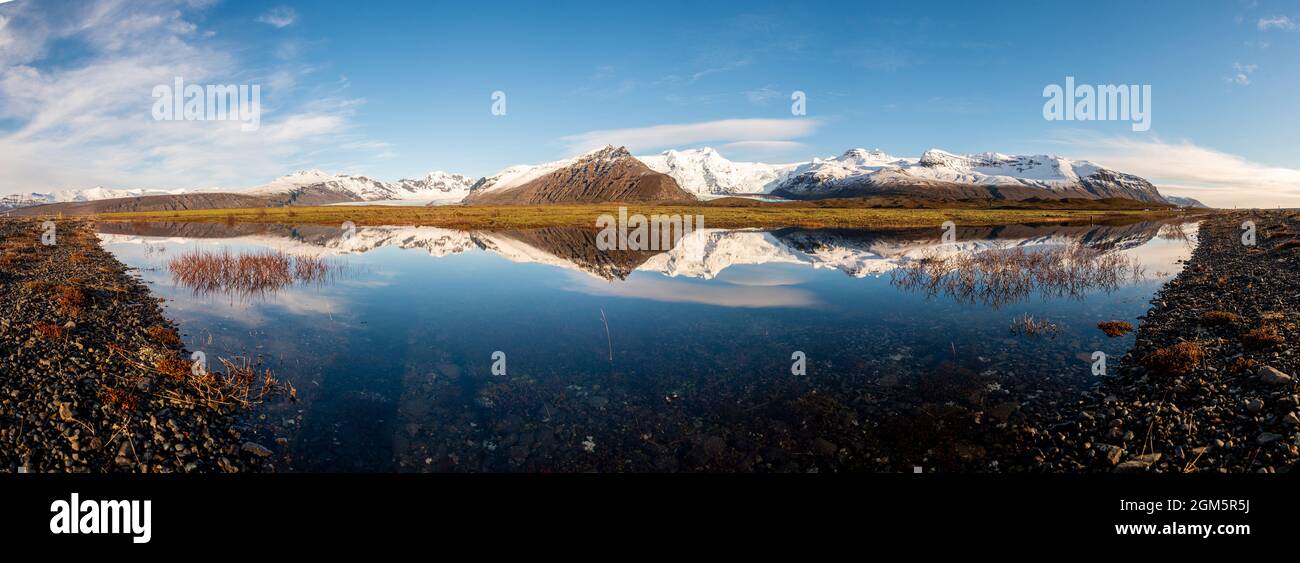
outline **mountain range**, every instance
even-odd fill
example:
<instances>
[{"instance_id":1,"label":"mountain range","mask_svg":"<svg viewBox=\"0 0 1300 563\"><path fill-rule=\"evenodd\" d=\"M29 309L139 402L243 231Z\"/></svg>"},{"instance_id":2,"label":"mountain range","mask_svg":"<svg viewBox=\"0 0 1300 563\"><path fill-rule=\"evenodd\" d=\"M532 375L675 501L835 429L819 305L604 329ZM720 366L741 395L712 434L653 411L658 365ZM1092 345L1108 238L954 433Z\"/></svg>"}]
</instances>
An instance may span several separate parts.
<instances>
[{"instance_id":1,"label":"mountain range","mask_svg":"<svg viewBox=\"0 0 1300 563\"><path fill-rule=\"evenodd\" d=\"M1195 200L1162 195L1153 184L1142 178L1088 162L1047 155L1010 155L993 152L962 156L931 148L919 157L897 157L877 149L853 148L838 156L787 164L730 161L712 148L669 150L656 155L634 157L626 148L607 146L573 158L534 165L513 165L491 176L477 177L440 171L432 172L423 177L389 182L358 175L334 174L316 170L298 171L260 186L234 190L213 189L129 190L98 188L0 197L0 210L54 203L71 212L202 208L227 202L265 206L381 203L403 205L551 203L620 201L686 201L731 196L814 199L886 195L938 199L998 199L1123 198L1159 204L1204 207Z\"/></svg>"}]
</instances>

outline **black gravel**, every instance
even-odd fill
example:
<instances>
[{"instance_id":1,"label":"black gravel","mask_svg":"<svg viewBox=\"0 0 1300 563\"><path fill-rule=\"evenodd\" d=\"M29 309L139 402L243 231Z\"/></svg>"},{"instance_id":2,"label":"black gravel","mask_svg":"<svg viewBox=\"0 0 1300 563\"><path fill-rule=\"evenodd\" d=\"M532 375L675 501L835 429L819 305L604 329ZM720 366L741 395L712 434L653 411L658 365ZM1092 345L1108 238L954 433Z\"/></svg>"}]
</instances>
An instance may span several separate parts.
<instances>
[{"instance_id":1,"label":"black gravel","mask_svg":"<svg viewBox=\"0 0 1300 563\"><path fill-rule=\"evenodd\" d=\"M1019 425L1025 453L1032 457L1025 466L1048 471L1193 472L1286 472L1296 469L1300 444L1300 357L1292 345L1300 340L1300 213L1281 211L1223 213L1201 224L1198 246L1182 273L1159 292L1139 329L1135 347L1122 360L1115 376L1078 400L1052 410L1031 408ZM1185 356L1184 366L1154 361L1157 351L1182 344L1184 349L1199 348L1203 357ZM1255 223L1255 245L1243 244L1243 222ZM1262 329L1277 336L1269 341L1251 337L1251 331Z\"/></svg>"},{"instance_id":2,"label":"black gravel","mask_svg":"<svg viewBox=\"0 0 1300 563\"><path fill-rule=\"evenodd\" d=\"M57 221L53 246L42 243L43 228L39 220L0 219L0 472L227 472L272 470L270 451L253 441L251 429L240 424L240 408L185 404L166 397L187 392L186 384L155 369L158 358L188 359L176 332L145 285L99 245L89 224L77 221Z\"/></svg>"}]
</instances>

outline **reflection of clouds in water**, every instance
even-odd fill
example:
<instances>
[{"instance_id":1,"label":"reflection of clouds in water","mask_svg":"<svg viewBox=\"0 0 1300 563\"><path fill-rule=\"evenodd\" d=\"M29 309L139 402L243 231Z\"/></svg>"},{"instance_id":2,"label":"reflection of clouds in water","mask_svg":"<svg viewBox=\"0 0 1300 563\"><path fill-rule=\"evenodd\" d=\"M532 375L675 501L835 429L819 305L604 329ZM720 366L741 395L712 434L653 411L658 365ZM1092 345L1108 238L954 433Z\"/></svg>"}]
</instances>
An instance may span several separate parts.
<instances>
[{"instance_id":1,"label":"reflection of clouds in water","mask_svg":"<svg viewBox=\"0 0 1300 563\"><path fill-rule=\"evenodd\" d=\"M296 291L283 291L274 295L274 297L255 300L227 299L217 297L208 299L191 297L187 294L179 294L166 302L166 308L172 312L184 314L188 317L203 315L235 322L248 327L262 326L274 321L270 318L278 313L304 317L322 317L326 322L342 309L338 301L335 297Z\"/></svg>"},{"instance_id":2,"label":"reflection of clouds in water","mask_svg":"<svg viewBox=\"0 0 1300 563\"><path fill-rule=\"evenodd\" d=\"M726 307L749 308L784 307L811 307L819 305L820 301L810 291L778 286L753 286L722 284L715 283L706 285L667 278L634 276L625 281L615 282L605 282L576 274L571 276L572 284L567 290L593 295L631 298L665 302L705 304Z\"/></svg>"},{"instance_id":3,"label":"reflection of clouds in water","mask_svg":"<svg viewBox=\"0 0 1300 563\"><path fill-rule=\"evenodd\" d=\"M739 266L728 270L720 274L717 279L722 282L740 286L753 286L764 287L797 285L808 282L814 278L815 274L806 268L794 267L781 265L770 268Z\"/></svg>"},{"instance_id":4,"label":"reflection of clouds in water","mask_svg":"<svg viewBox=\"0 0 1300 563\"><path fill-rule=\"evenodd\" d=\"M345 280L334 282L334 285L363 289L378 288L387 287L393 285L393 281L381 280Z\"/></svg>"},{"instance_id":5,"label":"reflection of clouds in water","mask_svg":"<svg viewBox=\"0 0 1300 563\"><path fill-rule=\"evenodd\" d=\"M1176 238L1160 237L1154 238L1143 245L1121 251L1137 261L1144 269L1146 274L1153 276L1172 276L1182 271L1184 265L1178 262L1188 259L1197 241L1197 235L1199 223L1189 223L1177 226L1187 238L1182 240Z\"/></svg>"}]
</instances>

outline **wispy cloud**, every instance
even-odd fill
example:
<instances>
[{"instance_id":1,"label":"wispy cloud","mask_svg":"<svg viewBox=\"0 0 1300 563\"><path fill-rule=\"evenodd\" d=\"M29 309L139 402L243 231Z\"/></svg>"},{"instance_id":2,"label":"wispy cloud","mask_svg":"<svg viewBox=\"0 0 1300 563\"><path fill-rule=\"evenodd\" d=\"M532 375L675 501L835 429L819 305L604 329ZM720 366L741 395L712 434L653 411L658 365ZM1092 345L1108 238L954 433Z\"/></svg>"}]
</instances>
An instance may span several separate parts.
<instances>
[{"instance_id":1,"label":"wispy cloud","mask_svg":"<svg viewBox=\"0 0 1300 563\"><path fill-rule=\"evenodd\" d=\"M1188 141L1168 142L1157 138L1107 137L1079 130L1061 133L1055 140L1066 147L1064 152L1072 157L1090 160L1111 168L1144 177L1153 182L1164 192L1195 197L1212 206L1271 207L1275 206L1300 207L1300 169L1273 166L1252 161L1240 156L1196 145Z\"/></svg>"},{"instance_id":2,"label":"wispy cloud","mask_svg":"<svg viewBox=\"0 0 1300 563\"><path fill-rule=\"evenodd\" d=\"M691 81L694 82L711 75L730 71L749 66L753 63L752 59L746 58L727 62L719 66L704 69L696 72L691 75Z\"/></svg>"},{"instance_id":3,"label":"wispy cloud","mask_svg":"<svg viewBox=\"0 0 1300 563\"><path fill-rule=\"evenodd\" d=\"M1254 73L1259 67L1254 64L1243 64L1238 62L1233 65L1236 74L1226 79L1230 82L1241 85L1247 85L1251 84L1250 75Z\"/></svg>"},{"instance_id":4,"label":"wispy cloud","mask_svg":"<svg viewBox=\"0 0 1300 563\"><path fill-rule=\"evenodd\" d=\"M592 75L588 77L585 83L574 90L575 94L589 97L599 100L607 100L621 97L634 91L641 84L638 80L620 75L617 68L612 65L600 65Z\"/></svg>"},{"instance_id":5,"label":"wispy cloud","mask_svg":"<svg viewBox=\"0 0 1300 563\"><path fill-rule=\"evenodd\" d=\"M294 9L286 6L279 6L272 9L258 17L255 21L271 25L277 28L283 28L293 24L297 20L298 14Z\"/></svg>"},{"instance_id":6,"label":"wispy cloud","mask_svg":"<svg viewBox=\"0 0 1300 563\"><path fill-rule=\"evenodd\" d=\"M758 105L765 105L775 99L787 97L787 93L779 91L770 86L765 86L744 92L746 98L751 104Z\"/></svg>"},{"instance_id":7,"label":"wispy cloud","mask_svg":"<svg viewBox=\"0 0 1300 563\"><path fill-rule=\"evenodd\" d=\"M1263 17L1258 20L1257 26L1260 31L1272 29L1277 29L1287 31L1300 31L1300 24L1288 16L1275 16Z\"/></svg>"},{"instance_id":8,"label":"wispy cloud","mask_svg":"<svg viewBox=\"0 0 1300 563\"><path fill-rule=\"evenodd\" d=\"M873 46L843 50L839 54L856 66L876 71L893 72L914 66L922 62L918 56L891 46Z\"/></svg>"},{"instance_id":9,"label":"wispy cloud","mask_svg":"<svg viewBox=\"0 0 1300 563\"><path fill-rule=\"evenodd\" d=\"M9 13L0 36L0 191L44 191L101 185L125 188L242 187L266 181L294 167L317 165L322 153L346 142L366 140L352 130L353 117L361 101L318 89L294 84L301 70L292 66L250 67L206 36L194 22L202 19L192 6L211 4L189 0L157 0L149 2L97 0L82 10L47 9L43 2L15 4L22 9ZM238 122L196 121L155 121L151 116L153 86L171 84L179 76L189 84L258 84L262 86L262 126L257 132L241 132ZM44 55L54 44L72 42L84 46L86 53L73 63L45 64ZM4 38L15 38L14 48L5 47Z\"/></svg>"},{"instance_id":10,"label":"wispy cloud","mask_svg":"<svg viewBox=\"0 0 1300 563\"><path fill-rule=\"evenodd\" d=\"M787 141L813 134L821 124L817 119L733 119L681 124L670 124L636 128L597 130L566 136L560 139L569 153L576 154L607 145L626 146L633 151L646 151L668 147L678 147L701 143L718 143Z\"/></svg>"}]
</instances>

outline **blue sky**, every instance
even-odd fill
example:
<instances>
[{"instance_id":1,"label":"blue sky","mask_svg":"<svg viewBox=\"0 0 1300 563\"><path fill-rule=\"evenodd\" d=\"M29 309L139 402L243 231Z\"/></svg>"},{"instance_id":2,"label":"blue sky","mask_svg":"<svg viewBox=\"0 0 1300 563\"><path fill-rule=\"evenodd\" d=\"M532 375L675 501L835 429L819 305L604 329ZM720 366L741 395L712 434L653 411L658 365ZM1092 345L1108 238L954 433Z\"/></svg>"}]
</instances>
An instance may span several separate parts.
<instances>
[{"instance_id":1,"label":"blue sky","mask_svg":"<svg viewBox=\"0 0 1300 563\"><path fill-rule=\"evenodd\" d=\"M626 143L637 153L709 145L733 160L797 161L863 146L912 157L934 146L954 152L1050 153L1087 159L1150 178L1164 189L1223 205L1300 205L1300 2L1092 2L1086 6L1024 2L653 2L259 2L196 0L89 0L82 2L18 0L0 4L0 145L0 192L88 187L248 187L303 167L360 173L383 179L418 176L435 169L483 176L511 164L554 160L601 142ZM263 85L263 127L253 134L215 123L159 123L150 119L150 89L173 75L199 83L246 83ZM1045 121L1043 88L1068 76L1083 84L1149 84L1152 88L1151 130L1137 133L1125 122ZM797 90L807 94L807 116L791 116L790 94ZM507 115L491 115L493 91L507 93Z\"/></svg>"}]
</instances>

